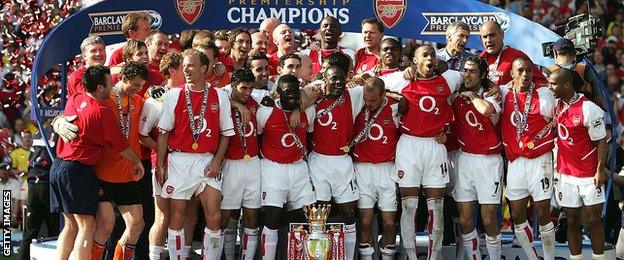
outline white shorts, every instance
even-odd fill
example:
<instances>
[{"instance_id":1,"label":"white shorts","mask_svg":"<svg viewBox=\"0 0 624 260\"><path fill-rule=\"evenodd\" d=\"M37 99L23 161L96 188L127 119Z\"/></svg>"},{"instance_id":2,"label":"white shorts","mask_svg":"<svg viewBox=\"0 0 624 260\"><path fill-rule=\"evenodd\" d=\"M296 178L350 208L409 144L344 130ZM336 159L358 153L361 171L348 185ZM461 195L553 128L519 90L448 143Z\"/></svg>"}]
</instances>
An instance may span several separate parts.
<instances>
[{"instance_id":1,"label":"white shorts","mask_svg":"<svg viewBox=\"0 0 624 260\"><path fill-rule=\"evenodd\" d=\"M270 206L282 208L286 203L288 211L299 209L306 205L310 205L316 202L306 162L302 160L289 164L282 164L266 159L261 159L260 164L262 183L262 191L261 195L262 201L262 206Z\"/></svg>"},{"instance_id":2,"label":"white shorts","mask_svg":"<svg viewBox=\"0 0 624 260\"><path fill-rule=\"evenodd\" d=\"M566 180L566 176L557 173L555 180L555 184L554 191L557 202L561 207L572 208L578 208L582 206L590 206L605 203L605 184L598 188L593 184L593 179L586 184L579 185Z\"/></svg>"},{"instance_id":3,"label":"white shorts","mask_svg":"<svg viewBox=\"0 0 624 260\"><path fill-rule=\"evenodd\" d=\"M462 152L459 156L457 165L458 177L454 191L454 197L456 202L465 202L478 201L479 204L500 204L501 199L503 164L503 158L499 155L485 155Z\"/></svg>"},{"instance_id":4,"label":"white shorts","mask_svg":"<svg viewBox=\"0 0 624 260\"><path fill-rule=\"evenodd\" d=\"M183 200L189 200L193 195L197 195L204 191L207 185L221 191L221 173L216 178L212 178L205 176L205 170L212 161L214 156L210 153L204 153L200 154L194 153L172 152L168 156L168 162L167 179L163 185L163 193L161 193L161 197L165 198Z\"/></svg>"},{"instance_id":5,"label":"white shorts","mask_svg":"<svg viewBox=\"0 0 624 260\"><path fill-rule=\"evenodd\" d=\"M320 201L330 201L333 197L335 204L342 204L359 200L359 194L355 180L355 174L352 159L349 155L331 156L319 154L315 152L311 152L308 157L308 161L310 169L310 174L312 181L314 191L316 195L316 199Z\"/></svg>"},{"instance_id":6,"label":"white shorts","mask_svg":"<svg viewBox=\"0 0 624 260\"><path fill-rule=\"evenodd\" d=\"M373 209L376 202L379 209L384 212L393 212L397 211L397 205L396 184L392 178L392 176L396 171L395 165L391 162L374 164L370 163L355 163L355 170L357 185L360 193L360 197L358 201L358 209Z\"/></svg>"},{"instance_id":7,"label":"white shorts","mask_svg":"<svg viewBox=\"0 0 624 260\"><path fill-rule=\"evenodd\" d=\"M457 178L457 171L459 154L462 152L458 149L447 153L448 161L448 165L447 165L449 173L449 181L446 186L446 191L447 195L452 196L453 196L453 192L456 186Z\"/></svg>"},{"instance_id":8,"label":"white shorts","mask_svg":"<svg viewBox=\"0 0 624 260\"><path fill-rule=\"evenodd\" d=\"M242 207L250 209L258 209L262 206L261 197L261 184L262 180L260 172L260 162L259 157L255 156L248 161L242 160L230 160L226 159L222 168L223 178L221 191L223 197L221 203L221 209L226 210L233 210L240 209Z\"/></svg>"},{"instance_id":9,"label":"white shorts","mask_svg":"<svg viewBox=\"0 0 624 260\"><path fill-rule=\"evenodd\" d=\"M398 171L393 178L399 185L399 187L420 187L421 185L425 188L445 188L449 180L447 157L447 152L445 146L436 142L434 138L422 138L404 134L400 138L397 144L396 155L396 166Z\"/></svg>"},{"instance_id":10,"label":"white shorts","mask_svg":"<svg viewBox=\"0 0 624 260\"><path fill-rule=\"evenodd\" d=\"M548 200L552 198L553 178L553 157L551 152L548 152L540 156L532 159L520 157L513 161L508 163L508 170L506 182L506 197L512 201L523 199L530 196L536 201Z\"/></svg>"}]
</instances>

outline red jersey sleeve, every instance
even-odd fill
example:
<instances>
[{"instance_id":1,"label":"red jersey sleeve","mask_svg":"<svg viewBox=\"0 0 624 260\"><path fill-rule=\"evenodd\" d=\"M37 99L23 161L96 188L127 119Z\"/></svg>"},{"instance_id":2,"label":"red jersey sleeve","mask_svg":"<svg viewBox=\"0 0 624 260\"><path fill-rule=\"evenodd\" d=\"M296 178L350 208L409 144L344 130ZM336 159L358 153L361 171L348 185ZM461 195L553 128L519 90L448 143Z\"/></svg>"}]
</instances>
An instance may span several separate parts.
<instances>
[{"instance_id":1,"label":"red jersey sleeve","mask_svg":"<svg viewBox=\"0 0 624 260\"><path fill-rule=\"evenodd\" d=\"M123 62L123 58L122 54L123 54L124 49L123 47L114 51L111 55L108 66L111 67L112 67Z\"/></svg>"}]
</instances>

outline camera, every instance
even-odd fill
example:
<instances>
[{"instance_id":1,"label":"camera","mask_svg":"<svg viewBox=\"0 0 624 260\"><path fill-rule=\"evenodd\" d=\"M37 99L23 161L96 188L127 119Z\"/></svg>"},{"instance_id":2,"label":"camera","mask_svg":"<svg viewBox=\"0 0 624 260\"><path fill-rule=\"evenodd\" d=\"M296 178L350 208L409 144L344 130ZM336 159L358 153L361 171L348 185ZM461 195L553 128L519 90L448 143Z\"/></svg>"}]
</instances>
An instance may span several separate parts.
<instances>
[{"instance_id":1,"label":"camera","mask_svg":"<svg viewBox=\"0 0 624 260\"><path fill-rule=\"evenodd\" d=\"M603 35L603 28L601 20L589 14L584 13L577 15L571 17L565 21L565 33L564 38L571 40L574 44L576 56L581 57L594 52L597 46L597 42ZM553 42L542 43L542 52L545 57L554 57L553 48Z\"/></svg>"}]
</instances>

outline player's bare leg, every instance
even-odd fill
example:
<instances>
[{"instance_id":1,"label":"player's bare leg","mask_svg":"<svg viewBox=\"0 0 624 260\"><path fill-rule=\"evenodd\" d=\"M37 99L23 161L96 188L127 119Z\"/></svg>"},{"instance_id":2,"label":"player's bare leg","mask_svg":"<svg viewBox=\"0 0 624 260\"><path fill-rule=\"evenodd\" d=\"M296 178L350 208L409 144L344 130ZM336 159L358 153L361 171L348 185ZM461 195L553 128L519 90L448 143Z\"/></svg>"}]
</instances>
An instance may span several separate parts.
<instances>
[{"instance_id":1,"label":"player's bare leg","mask_svg":"<svg viewBox=\"0 0 624 260\"><path fill-rule=\"evenodd\" d=\"M73 254L75 259L88 259L91 253L91 248L93 244L93 238L95 231L95 220L94 216L90 215L75 214L73 215L78 227L78 230L74 244Z\"/></svg>"},{"instance_id":2,"label":"player's bare leg","mask_svg":"<svg viewBox=\"0 0 624 260\"><path fill-rule=\"evenodd\" d=\"M401 203L402 209L402 213L400 221L401 235L402 244L408 256L408 259L417 259L416 250L415 222L416 214L418 206L418 198L421 190L417 187L401 187L400 190L402 200Z\"/></svg>"},{"instance_id":3,"label":"player's bare leg","mask_svg":"<svg viewBox=\"0 0 624 260\"><path fill-rule=\"evenodd\" d=\"M336 208L340 216L344 219L345 225L345 251L346 259L354 259L355 250L357 238L356 228L355 224L356 220L356 205L357 201L349 202L348 203L336 204Z\"/></svg>"},{"instance_id":4,"label":"player's bare leg","mask_svg":"<svg viewBox=\"0 0 624 260\"><path fill-rule=\"evenodd\" d=\"M167 246L168 246L169 256L172 260L182 256L183 247L185 244L185 232L184 228L185 220L185 214L188 201L186 200L170 199L171 210L171 214L168 231Z\"/></svg>"},{"instance_id":5,"label":"player's bare leg","mask_svg":"<svg viewBox=\"0 0 624 260\"><path fill-rule=\"evenodd\" d=\"M204 253L205 259L220 259L223 246L223 235L220 228L221 216L220 204L221 200L221 193L219 190L207 185L203 192L198 195L198 197L202 205L206 223L206 227L204 230L204 239L203 237Z\"/></svg>"},{"instance_id":6,"label":"player's bare leg","mask_svg":"<svg viewBox=\"0 0 624 260\"><path fill-rule=\"evenodd\" d=\"M587 206L583 207L584 214L587 218L588 223L590 227L590 231L592 248L594 255L603 255L604 253L605 233L601 219L602 209L603 203L595 205ZM599 259L598 257L594 259Z\"/></svg>"},{"instance_id":7,"label":"player's bare leg","mask_svg":"<svg viewBox=\"0 0 624 260\"><path fill-rule=\"evenodd\" d=\"M429 235L429 240L428 259L437 259L437 258L442 247L442 243L444 231L444 220L443 213L444 201L444 197L446 192L446 188L425 188L425 195L427 199L427 205L429 213L428 223L427 228Z\"/></svg>"},{"instance_id":8,"label":"player's bare leg","mask_svg":"<svg viewBox=\"0 0 624 260\"><path fill-rule=\"evenodd\" d=\"M96 217L96 228L93 240L94 243L91 254L91 259L101 259L104 253L105 247L106 242L110 235L114 227L115 223L115 216L114 209L112 203L108 202L99 202Z\"/></svg>"},{"instance_id":9,"label":"player's bare leg","mask_svg":"<svg viewBox=\"0 0 624 260\"><path fill-rule=\"evenodd\" d=\"M604 231L602 227L601 217L602 204L597 204L599 205L584 206L577 208L571 208L565 207L564 210L568 219L567 238L571 256L577 256L582 258L582 225L581 220L583 214L586 217L590 230L592 248L594 256L600 256L604 254L604 242L605 238ZM600 259L596 257L595 259Z\"/></svg>"},{"instance_id":10,"label":"player's bare leg","mask_svg":"<svg viewBox=\"0 0 624 260\"><path fill-rule=\"evenodd\" d=\"M471 201L472 202L457 202L457 208L459 212L459 218L460 226L462 237L463 248L470 259L481 259L479 248L479 242L478 235L473 223L475 202Z\"/></svg>"},{"instance_id":11,"label":"player's bare leg","mask_svg":"<svg viewBox=\"0 0 624 260\"><path fill-rule=\"evenodd\" d=\"M374 252L373 243L372 230L374 211L371 207L371 209L359 209L359 225L360 245L359 243L360 258L364 260L371 260Z\"/></svg>"},{"instance_id":12,"label":"player's bare leg","mask_svg":"<svg viewBox=\"0 0 624 260\"><path fill-rule=\"evenodd\" d=\"M134 252L134 249L141 233L144 228L143 209L141 204L135 204L133 205L123 205L118 206L118 208L124 221L126 228L124 232L118 242L115 249L115 258L130 259Z\"/></svg>"},{"instance_id":13,"label":"player's bare leg","mask_svg":"<svg viewBox=\"0 0 624 260\"><path fill-rule=\"evenodd\" d=\"M68 259L73 249L73 247L78 231L78 225L75 218L73 214L63 213L65 225L59 235L58 240L58 245L57 249L58 255L58 259Z\"/></svg>"},{"instance_id":14,"label":"player's bare leg","mask_svg":"<svg viewBox=\"0 0 624 260\"><path fill-rule=\"evenodd\" d=\"M257 215L258 217L258 209L243 208L243 223L244 229L242 241L243 241L241 248L241 259L249 260L253 260L255 255L256 250L258 245L258 237L259 229Z\"/></svg>"},{"instance_id":15,"label":"player's bare leg","mask_svg":"<svg viewBox=\"0 0 624 260\"><path fill-rule=\"evenodd\" d=\"M185 210L184 228L185 232L185 242L183 246L182 259L189 258L194 235L196 228L198 218L199 208L199 202L197 197L193 195L190 200L189 200Z\"/></svg>"},{"instance_id":16,"label":"player's bare leg","mask_svg":"<svg viewBox=\"0 0 624 260\"><path fill-rule=\"evenodd\" d=\"M502 240L500 227L497 220L498 204L481 204L481 212L482 220L484 228L486 235L486 247L488 252L489 258L492 260L501 259L502 255Z\"/></svg>"},{"instance_id":17,"label":"player's bare leg","mask_svg":"<svg viewBox=\"0 0 624 260\"><path fill-rule=\"evenodd\" d=\"M509 201L510 209L512 220L514 224L514 232L528 259L535 260L541 259L540 258L534 246L533 231L527 220L527 205L529 198L527 197L519 200Z\"/></svg>"},{"instance_id":18,"label":"player's bare leg","mask_svg":"<svg viewBox=\"0 0 624 260\"><path fill-rule=\"evenodd\" d=\"M149 236L149 241L150 247L149 254L150 260L160 260L163 249L167 233L167 224L169 223L170 209L169 201L159 196L154 197L155 207L155 218L154 223L150 229Z\"/></svg>"}]
</instances>

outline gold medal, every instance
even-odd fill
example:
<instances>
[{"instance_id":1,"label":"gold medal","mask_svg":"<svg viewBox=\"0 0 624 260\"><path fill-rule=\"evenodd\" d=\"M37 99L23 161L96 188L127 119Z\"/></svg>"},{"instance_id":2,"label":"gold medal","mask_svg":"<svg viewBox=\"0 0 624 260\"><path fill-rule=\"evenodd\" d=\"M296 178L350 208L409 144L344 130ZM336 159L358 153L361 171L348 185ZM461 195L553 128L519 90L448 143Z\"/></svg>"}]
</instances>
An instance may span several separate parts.
<instances>
[{"instance_id":1,"label":"gold medal","mask_svg":"<svg viewBox=\"0 0 624 260\"><path fill-rule=\"evenodd\" d=\"M199 149L198 148L198 144L194 142L192 145L192 149L195 150Z\"/></svg>"},{"instance_id":2,"label":"gold medal","mask_svg":"<svg viewBox=\"0 0 624 260\"><path fill-rule=\"evenodd\" d=\"M245 154L243 158L244 160L245 161L249 161L251 158L249 154Z\"/></svg>"},{"instance_id":3,"label":"gold medal","mask_svg":"<svg viewBox=\"0 0 624 260\"><path fill-rule=\"evenodd\" d=\"M527 143L527 147L530 149L533 149L535 146L534 142L530 141L532 142Z\"/></svg>"},{"instance_id":4,"label":"gold medal","mask_svg":"<svg viewBox=\"0 0 624 260\"><path fill-rule=\"evenodd\" d=\"M348 153L349 153L350 149L350 147L349 146L345 146L340 148L343 152Z\"/></svg>"},{"instance_id":5,"label":"gold medal","mask_svg":"<svg viewBox=\"0 0 624 260\"><path fill-rule=\"evenodd\" d=\"M521 148L522 149L524 145L522 141L520 141L519 144L519 148Z\"/></svg>"}]
</instances>

